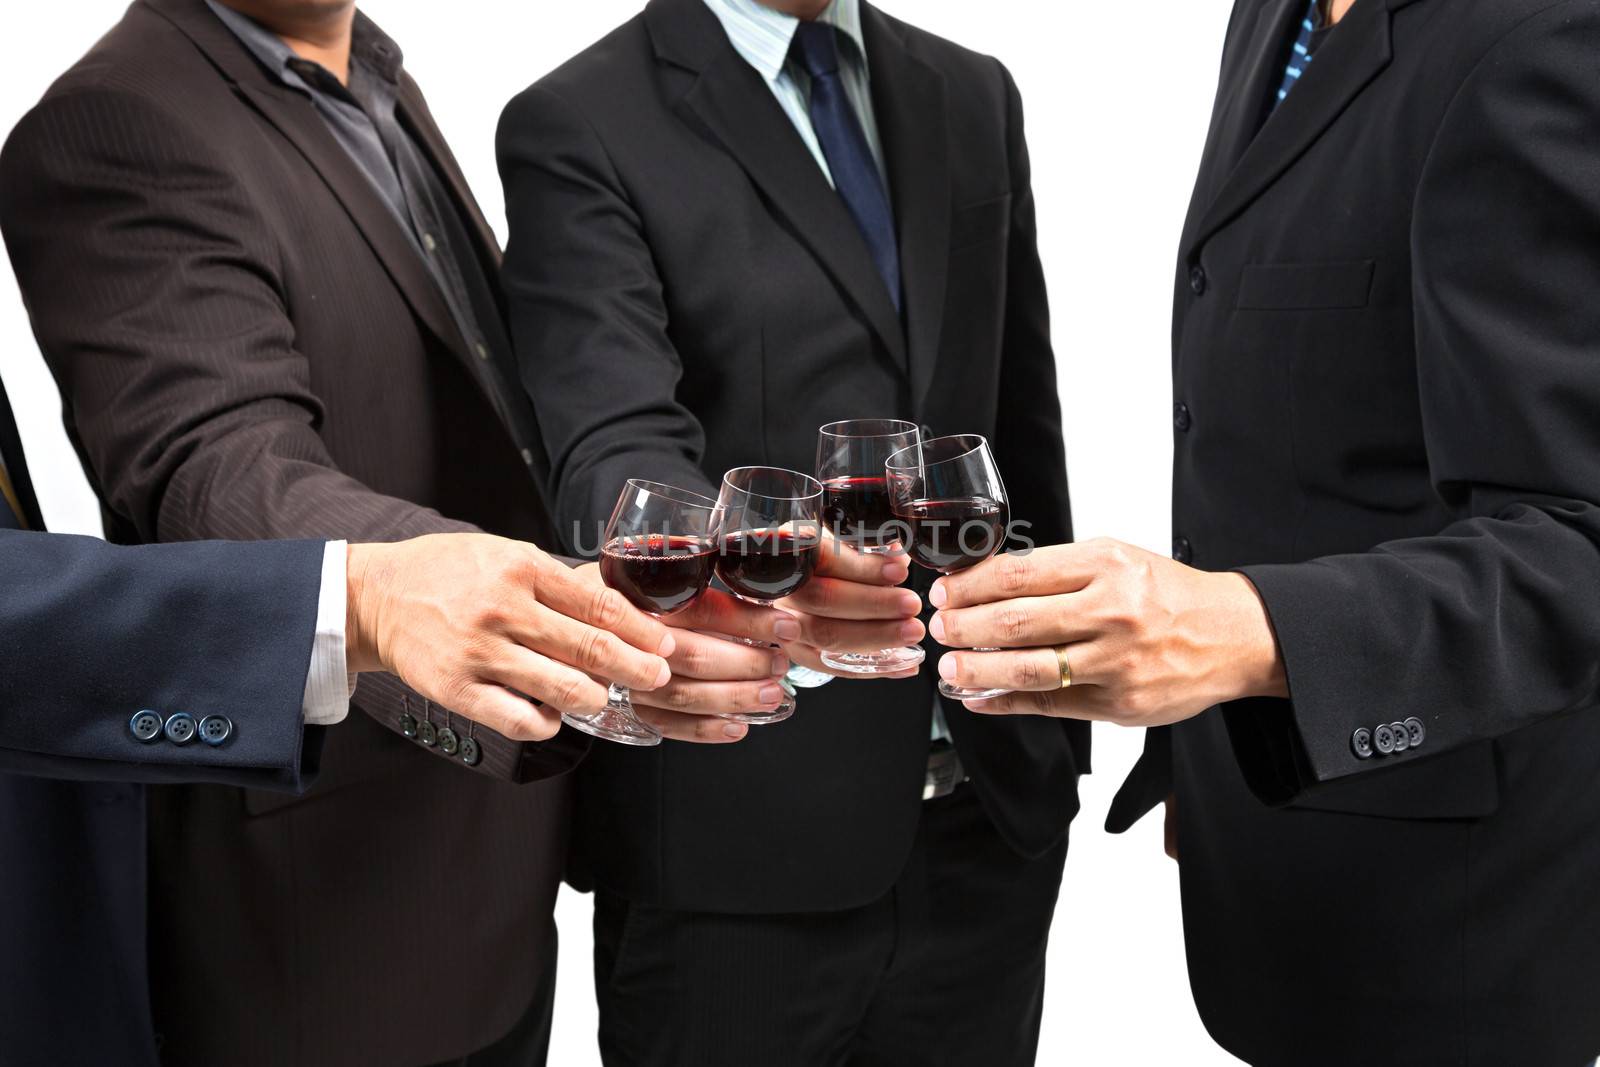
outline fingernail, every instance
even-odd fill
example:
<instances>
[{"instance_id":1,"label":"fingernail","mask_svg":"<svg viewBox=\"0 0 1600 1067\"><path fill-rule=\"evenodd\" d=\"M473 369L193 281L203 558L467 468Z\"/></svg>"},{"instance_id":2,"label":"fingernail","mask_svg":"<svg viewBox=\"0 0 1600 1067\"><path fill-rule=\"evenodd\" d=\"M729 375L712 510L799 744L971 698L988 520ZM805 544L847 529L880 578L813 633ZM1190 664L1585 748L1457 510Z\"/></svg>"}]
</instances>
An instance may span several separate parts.
<instances>
[{"instance_id":1,"label":"fingernail","mask_svg":"<svg viewBox=\"0 0 1600 1067\"><path fill-rule=\"evenodd\" d=\"M769 684L762 687L758 693L758 699L762 705L775 705L781 702L784 694L782 688L776 684Z\"/></svg>"},{"instance_id":2,"label":"fingernail","mask_svg":"<svg viewBox=\"0 0 1600 1067\"><path fill-rule=\"evenodd\" d=\"M882 576L886 581L897 583L904 580L909 572L909 566L903 561L895 561L883 564Z\"/></svg>"},{"instance_id":3,"label":"fingernail","mask_svg":"<svg viewBox=\"0 0 1600 1067\"><path fill-rule=\"evenodd\" d=\"M932 587L929 594L929 600L932 605L937 608L942 608L946 605L947 597L943 579L939 579Z\"/></svg>"},{"instance_id":4,"label":"fingernail","mask_svg":"<svg viewBox=\"0 0 1600 1067\"><path fill-rule=\"evenodd\" d=\"M774 636L781 641L797 641L801 635L801 628L798 622L791 617L786 616L774 623Z\"/></svg>"},{"instance_id":5,"label":"fingernail","mask_svg":"<svg viewBox=\"0 0 1600 1067\"><path fill-rule=\"evenodd\" d=\"M727 723L722 730L723 734L728 738L734 740L742 739L746 735L748 727L741 723Z\"/></svg>"},{"instance_id":6,"label":"fingernail","mask_svg":"<svg viewBox=\"0 0 1600 1067\"><path fill-rule=\"evenodd\" d=\"M900 599L900 608L903 614L910 615L920 614L922 607L922 600L916 593L909 590L903 590Z\"/></svg>"},{"instance_id":7,"label":"fingernail","mask_svg":"<svg viewBox=\"0 0 1600 1067\"><path fill-rule=\"evenodd\" d=\"M899 635L900 641L911 642L920 640L924 633L922 625L915 620L910 620L900 626Z\"/></svg>"},{"instance_id":8,"label":"fingernail","mask_svg":"<svg viewBox=\"0 0 1600 1067\"><path fill-rule=\"evenodd\" d=\"M665 633L658 649L658 653L661 657L666 658L670 657L676 650L676 640L670 630Z\"/></svg>"},{"instance_id":9,"label":"fingernail","mask_svg":"<svg viewBox=\"0 0 1600 1067\"><path fill-rule=\"evenodd\" d=\"M963 701L964 706L970 711L980 714L990 714L998 701L991 699L976 699Z\"/></svg>"},{"instance_id":10,"label":"fingernail","mask_svg":"<svg viewBox=\"0 0 1600 1067\"><path fill-rule=\"evenodd\" d=\"M940 615L935 614L931 620L928 628L931 635L937 641L943 642L945 638L945 629L943 621Z\"/></svg>"},{"instance_id":11,"label":"fingernail","mask_svg":"<svg viewBox=\"0 0 1600 1067\"><path fill-rule=\"evenodd\" d=\"M669 665L663 662L658 670L657 679L655 683L655 688L659 688L667 684L671 678L671 674Z\"/></svg>"},{"instance_id":12,"label":"fingernail","mask_svg":"<svg viewBox=\"0 0 1600 1067\"><path fill-rule=\"evenodd\" d=\"M776 654L771 657L770 672L773 676L780 676L786 673L790 668L790 660L784 655L780 654Z\"/></svg>"},{"instance_id":13,"label":"fingernail","mask_svg":"<svg viewBox=\"0 0 1600 1067\"><path fill-rule=\"evenodd\" d=\"M938 665L938 673L942 679L953 682L957 676L958 668L953 656L947 655L940 658Z\"/></svg>"}]
</instances>

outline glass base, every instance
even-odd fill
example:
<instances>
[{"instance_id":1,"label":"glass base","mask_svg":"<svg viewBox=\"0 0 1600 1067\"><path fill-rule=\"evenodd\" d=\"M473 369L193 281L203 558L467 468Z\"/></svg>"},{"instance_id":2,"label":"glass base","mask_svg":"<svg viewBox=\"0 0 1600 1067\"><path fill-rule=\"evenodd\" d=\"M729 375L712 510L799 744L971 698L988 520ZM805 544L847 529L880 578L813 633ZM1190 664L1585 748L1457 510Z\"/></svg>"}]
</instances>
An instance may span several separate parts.
<instances>
[{"instance_id":1,"label":"glass base","mask_svg":"<svg viewBox=\"0 0 1600 1067\"><path fill-rule=\"evenodd\" d=\"M796 707L796 700L790 695L772 711L730 713L718 717L725 720L750 725L768 725L785 721L794 714Z\"/></svg>"},{"instance_id":2,"label":"glass base","mask_svg":"<svg viewBox=\"0 0 1600 1067\"><path fill-rule=\"evenodd\" d=\"M717 716L724 720L752 725L768 725L784 721L793 715L796 707L796 697L786 680L782 685L785 695L781 703L771 710L730 713Z\"/></svg>"},{"instance_id":3,"label":"glass base","mask_svg":"<svg viewBox=\"0 0 1600 1067\"><path fill-rule=\"evenodd\" d=\"M626 690L613 686L610 691L611 701L600 712L588 717L569 712L562 712L562 721L576 729L596 737L622 744L640 747L652 747L662 744L663 735L653 727L638 719Z\"/></svg>"},{"instance_id":4,"label":"glass base","mask_svg":"<svg viewBox=\"0 0 1600 1067\"><path fill-rule=\"evenodd\" d=\"M948 698L960 701L992 698L1010 694L1012 690L1000 688L974 689L952 685L942 680L938 685L939 692Z\"/></svg>"},{"instance_id":5,"label":"glass base","mask_svg":"<svg viewBox=\"0 0 1600 1067\"><path fill-rule=\"evenodd\" d=\"M852 674L866 676L892 675L918 666L924 662L927 653L921 647L910 646L865 653L822 652L821 661L832 669Z\"/></svg>"}]
</instances>

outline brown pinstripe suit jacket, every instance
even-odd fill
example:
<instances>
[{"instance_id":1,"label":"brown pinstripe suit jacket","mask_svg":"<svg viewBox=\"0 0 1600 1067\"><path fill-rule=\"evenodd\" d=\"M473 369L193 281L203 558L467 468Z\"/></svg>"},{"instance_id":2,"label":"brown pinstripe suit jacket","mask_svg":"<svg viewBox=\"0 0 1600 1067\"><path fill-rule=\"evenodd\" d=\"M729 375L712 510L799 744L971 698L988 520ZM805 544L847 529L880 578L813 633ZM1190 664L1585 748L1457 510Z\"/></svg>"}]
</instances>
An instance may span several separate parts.
<instances>
[{"instance_id":1,"label":"brown pinstripe suit jacket","mask_svg":"<svg viewBox=\"0 0 1600 1067\"><path fill-rule=\"evenodd\" d=\"M39 342L64 394L66 426L101 501L112 541L289 538L384 540L475 527L553 545L538 483L542 456L527 464L486 393L499 387L515 417L533 419L527 398L480 373L403 231L303 98L275 83L199 0L137 0L121 22L53 87L12 133L0 162L0 220ZM564 852L569 790L559 777L586 749L572 738L526 747L477 731L485 756L475 770L406 741L396 730L406 693L392 678L363 681L351 719L322 738L320 780L300 799L220 787L162 787L150 799L149 945L155 1020L167 1064L349 1065L424 1063L460 1055L494 1041L530 1002L552 941L550 914ZM406 82L401 113L452 188L492 278L499 251L415 85Z\"/></svg>"}]
</instances>

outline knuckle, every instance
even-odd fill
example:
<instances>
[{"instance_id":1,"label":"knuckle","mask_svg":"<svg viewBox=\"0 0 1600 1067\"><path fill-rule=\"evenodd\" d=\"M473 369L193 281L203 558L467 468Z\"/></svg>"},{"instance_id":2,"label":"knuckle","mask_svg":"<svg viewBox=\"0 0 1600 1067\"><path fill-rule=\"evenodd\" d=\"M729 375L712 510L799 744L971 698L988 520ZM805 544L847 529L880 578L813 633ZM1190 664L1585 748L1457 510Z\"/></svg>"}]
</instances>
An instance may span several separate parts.
<instances>
[{"instance_id":1,"label":"knuckle","mask_svg":"<svg viewBox=\"0 0 1600 1067\"><path fill-rule=\"evenodd\" d=\"M585 710L589 702L590 684L584 678L568 677L557 682L553 689L554 704L566 710Z\"/></svg>"},{"instance_id":2,"label":"knuckle","mask_svg":"<svg viewBox=\"0 0 1600 1067\"><path fill-rule=\"evenodd\" d=\"M1018 556L1008 555L1000 558L996 563L995 577L1000 590L1007 595L1013 597L1019 595L1027 588L1029 577L1029 566Z\"/></svg>"},{"instance_id":3,"label":"knuckle","mask_svg":"<svg viewBox=\"0 0 1600 1067\"><path fill-rule=\"evenodd\" d=\"M608 633L602 630L590 629L585 632L581 638L577 654L579 665L586 670L599 673L617 661L620 650L618 641Z\"/></svg>"},{"instance_id":4,"label":"knuckle","mask_svg":"<svg viewBox=\"0 0 1600 1067\"><path fill-rule=\"evenodd\" d=\"M664 692L658 692L654 698L660 700L668 709L681 712L686 712L692 709L696 703L695 691L690 687L686 686L672 686Z\"/></svg>"},{"instance_id":5,"label":"knuckle","mask_svg":"<svg viewBox=\"0 0 1600 1067\"><path fill-rule=\"evenodd\" d=\"M1020 609L1009 607L999 611L996 616L996 624L999 632L1003 639L1009 642L1014 642L1023 638L1028 630L1030 622L1028 613Z\"/></svg>"},{"instance_id":6,"label":"knuckle","mask_svg":"<svg viewBox=\"0 0 1600 1067\"><path fill-rule=\"evenodd\" d=\"M591 595L590 614L596 625L609 629L614 629L622 624L627 614L627 605L625 599L616 591L609 589L598 589Z\"/></svg>"},{"instance_id":7,"label":"knuckle","mask_svg":"<svg viewBox=\"0 0 1600 1067\"><path fill-rule=\"evenodd\" d=\"M1034 657L1026 655L1019 658L1014 668L1012 680L1015 688L1027 690L1037 689L1044 681L1040 667Z\"/></svg>"}]
</instances>

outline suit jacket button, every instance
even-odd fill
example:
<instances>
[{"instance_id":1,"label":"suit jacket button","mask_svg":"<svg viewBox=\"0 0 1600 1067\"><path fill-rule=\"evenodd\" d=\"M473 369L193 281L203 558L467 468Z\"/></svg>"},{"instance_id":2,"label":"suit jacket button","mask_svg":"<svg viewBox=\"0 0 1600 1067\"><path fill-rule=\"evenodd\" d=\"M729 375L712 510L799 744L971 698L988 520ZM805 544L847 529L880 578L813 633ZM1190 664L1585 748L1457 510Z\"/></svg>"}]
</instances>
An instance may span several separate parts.
<instances>
[{"instance_id":1,"label":"suit jacket button","mask_svg":"<svg viewBox=\"0 0 1600 1067\"><path fill-rule=\"evenodd\" d=\"M402 734L408 738L416 738L418 731L418 723L416 719L408 713L403 713L399 721Z\"/></svg>"},{"instance_id":2,"label":"suit jacket button","mask_svg":"<svg viewBox=\"0 0 1600 1067\"><path fill-rule=\"evenodd\" d=\"M437 743L438 738L437 729L431 722L425 720L418 723L417 732L417 739L423 746L434 747Z\"/></svg>"},{"instance_id":3,"label":"suit jacket button","mask_svg":"<svg viewBox=\"0 0 1600 1067\"><path fill-rule=\"evenodd\" d=\"M228 717L221 715L211 715L202 719L199 723L198 732L201 740L205 743L214 747L223 745L231 737L234 726Z\"/></svg>"},{"instance_id":4,"label":"suit jacket button","mask_svg":"<svg viewBox=\"0 0 1600 1067\"><path fill-rule=\"evenodd\" d=\"M1426 738L1426 730L1423 722L1418 717L1408 717L1403 724L1407 732L1410 748L1420 747Z\"/></svg>"},{"instance_id":5,"label":"suit jacket button","mask_svg":"<svg viewBox=\"0 0 1600 1067\"><path fill-rule=\"evenodd\" d=\"M1396 741L1392 726L1383 723L1373 730L1373 745L1379 754L1385 756L1392 754L1396 751Z\"/></svg>"},{"instance_id":6,"label":"suit jacket button","mask_svg":"<svg viewBox=\"0 0 1600 1067\"><path fill-rule=\"evenodd\" d=\"M476 766L482 757L479 744L471 735L460 739L459 757L466 766Z\"/></svg>"},{"instance_id":7,"label":"suit jacket button","mask_svg":"<svg viewBox=\"0 0 1600 1067\"><path fill-rule=\"evenodd\" d=\"M183 712L178 712L169 717L166 721L164 731L167 738L176 745L184 745L193 740L197 732L196 722L192 716Z\"/></svg>"},{"instance_id":8,"label":"suit jacket button","mask_svg":"<svg viewBox=\"0 0 1600 1067\"><path fill-rule=\"evenodd\" d=\"M438 744L441 752L448 756L455 756L459 750L459 739L457 734L451 729L447 727L438 731Z\"/></svg>"},{"instance_id":9,"label":"suit jacket button","mask_svg":"<svg viewBox=\"0 0 1600 1067\"><path fill-rule=\"evenodd\" d=\"M1185 403L1179 402L1174 405L1174 426L1180 432L1186 432L1192 427L1192 413Z\"/></svg>"},{"instance_id":10,"label":"suit jacket button","mask_svg":"<svg viewBox=\"0 0 1600 1067\"><path fill-rule=\"evenodd\" d=\"M129 724L130 731L137 741L144 743L151 743L161 736L164 723L163 718L157 712L150 710L141 710L132 717Z\"/></svg>"},{"instance_id":11,"label":"suit jacket button","mask_svg":"<svg viewBox=\"0 0 1600 1067\"><path fill-rule=\"evenodd\" d=\"M1359 760L1366 760L1372 758L1374 754L1372 730L1364 727L1356 730L1353 734L1351 740L1352 751Z\"/></svg>"},{"instance_id":12,"label":"suit jacket button","mask_svg":"<svg viewBox=\"0 0 1600 1067\"><path fill-rule=\"evenodd\" d=\"M1197 264L1190 269L1189 276L1190 288L1195 296L1202 296L1208 289L1208 277L1203 267Z\"/></svg>"},{"instance_id":13,"label":"suit jacket button","mask_svg":"<svg viewBox=\"0 0 1600 1067\"><path fill-rule=\"evenodd\" d=\"M1191 542L1185 537L1179 536L1173 540L1172 558L1180 563L1187 564L1193 560L1193 550Z\"/></svg>"},{"instance_id":14,"label":"suit jacket button","mask_svg":"<svg viewBox=\"0 0 1600 1067\"><path fill-rule=\"evenodd\" d=\"M1389 724L1395 740L1395 753L1407 751L1411 746L1409 732L1404 723L1399 721Z\"/></svg>"}]
</instances>

